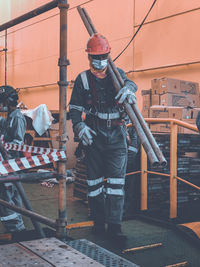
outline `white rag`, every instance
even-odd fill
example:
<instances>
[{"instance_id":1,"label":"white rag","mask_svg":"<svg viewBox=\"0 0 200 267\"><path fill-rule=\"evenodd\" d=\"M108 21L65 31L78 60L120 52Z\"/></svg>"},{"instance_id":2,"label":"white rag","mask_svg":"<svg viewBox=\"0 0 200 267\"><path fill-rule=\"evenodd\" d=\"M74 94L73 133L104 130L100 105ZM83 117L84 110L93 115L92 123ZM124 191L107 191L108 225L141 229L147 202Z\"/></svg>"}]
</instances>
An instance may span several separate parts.
<instances>
[{"instance_id":1,"label":"white rag","mask_svg":"<svg viewBox=\"0 0 200 267\"><path fill-rule=\"evenodd\" d=\"M31 118L33 122L32 123L33 127L35 130L40 136L44 134L49 127L51 126L52 122L54 119L51 114L51 113L47 108L46 104L42 104L40 105L34 109L25 110L21 110L22 113L26 116Z\"/></svg>"}]
</instances>

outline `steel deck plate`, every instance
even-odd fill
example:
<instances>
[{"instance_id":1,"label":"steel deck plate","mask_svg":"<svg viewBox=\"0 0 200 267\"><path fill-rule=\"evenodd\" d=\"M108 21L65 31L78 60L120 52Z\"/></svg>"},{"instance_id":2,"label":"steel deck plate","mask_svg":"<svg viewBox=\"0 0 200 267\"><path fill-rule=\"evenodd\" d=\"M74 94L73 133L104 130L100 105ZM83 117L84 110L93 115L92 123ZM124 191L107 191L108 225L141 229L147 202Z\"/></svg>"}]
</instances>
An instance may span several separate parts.
<instances>
[{"instance_id":1,"label":"steel deck plate","mask_svg":"<svg viewBox=\"0 0 200 267\"><path fill-rule=\"evenodd\" d=\"M70 246L84 254L100 263L104 266L109 267L139 267L139 266L115 254L91 242L85 239L81 239L79 240L75 240L67 242Z\"/></svg>"},{"instance_id":2,"label":"steel deck plate","mask_svg":"<svg viewBox=\"0 0 200 267\"><path fill-rule=\"evenodd\" d=\"M20 242L24 247L30 250L43 259L52 264L51 266L62 267L69 267L74 266L86 267L93 266L98 267L102 267L103 265L92 259L81 253L67 244L55 238L43 238L45 239L34 240L30 241Z\"/></svg>"},{"instance_id":3,"label":"steel deck plate","mask_svg":"<svg viewBox=\"0 0 200 267\"><path fill-rule=\"evenodd\" d=\"M32 252L19 244L15 243L17 244L0 245L0 266L3 267L33 267L37 266L44 267L52 267L52 264L50 264L44 260L40 258Z\"/></svg>"}]
</instances>

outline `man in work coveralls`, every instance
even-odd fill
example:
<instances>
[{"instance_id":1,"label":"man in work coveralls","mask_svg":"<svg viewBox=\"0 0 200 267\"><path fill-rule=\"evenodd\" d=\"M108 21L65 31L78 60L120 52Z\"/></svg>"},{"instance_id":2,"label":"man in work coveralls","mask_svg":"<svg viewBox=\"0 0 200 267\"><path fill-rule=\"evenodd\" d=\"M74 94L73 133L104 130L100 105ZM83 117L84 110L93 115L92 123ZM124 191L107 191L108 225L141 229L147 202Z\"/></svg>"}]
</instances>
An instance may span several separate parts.
<instances>
[{"instance_id":1,"label":"man in work coveralls","mask_svg":"<svg viewBox=\"0 0 200 267\"><path fill-rule=\"evenodd\" d=\"M26 127L26 121L23 115L20 110L15 106L17 106L18 94L14 88L10 86L4 85L6 86L0 86L0 104L3 105L3 110L8 112L7 118L0 117L0 133L4 136L3 141L8 142L19 144L23 143ZM3 224L7 232L18 232L26 229L25 228L21 215L0 205L0 220ZM19 207L23 206L22 205L22 201L16 187L13 183L5 183L0 185L0 198L6 201ZM8 159L19 157L19 151L8 151Z\"/></svg>"},{"instance_id":2,"label":"man in work coveralls","mask_svg":"<svg viewBox=\"0 0 200 267\"><path fill-rule=\"evenodd\" d=\"M106 235L110 241L123 244L127 237L121 232L121 224L123 212L124 198L124 189L127 159L127 143L126 138L127 134L122 119L125 114L122 105L126 99L130 104L136 101L135 94L137 88L136 84L127 78L123 70L118 69L120 74L126 84L117 95L110 75L107 70L108 58L110 51L110 47L106 38L100 34L95 34L88 40L86 52L88 53L89 65L90 69L80 73L76 78L69 106L74 132L82 142L85 148L85 154L87 169L88 199L91 211L91 215L94 221L94 234L101 235L105 233L105 225L108 224ZM82 113L86 113L86 120L82 120Z\"/></svg>"}]
</instances>

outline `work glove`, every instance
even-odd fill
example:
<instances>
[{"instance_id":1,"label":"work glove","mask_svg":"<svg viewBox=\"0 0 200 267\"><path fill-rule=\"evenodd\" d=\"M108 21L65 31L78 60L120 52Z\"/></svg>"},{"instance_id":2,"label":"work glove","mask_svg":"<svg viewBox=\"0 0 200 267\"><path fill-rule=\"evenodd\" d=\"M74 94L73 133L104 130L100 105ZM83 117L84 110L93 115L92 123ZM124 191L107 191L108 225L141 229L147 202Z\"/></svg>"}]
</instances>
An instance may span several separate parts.
<instances>
[{"instance_id":1,"label":"work glove","mask_svg":"<svg viewBox=\"0 0 200 267\"><path fill-rule=\"evenodd\" d=\"M82 141L83 145L87 146L92 144L93 142L93 136L91 135L97 135L96 132L89 127L83 122L79 122L75 127L75 131L76 131L80 140Z\"/></svg>"},{"instance_id":2,"label":"work glove","mask_svg":"<svg viewBox=\"0 0 200 267\"><path fill-rule=\"evenodd\" d=\"M129 87L125 85L126 86L122 87L116 96L115 99L118 100L119 105L120 104L124 103L124 102L126 99L129 104L131 104L136 103L136 99L135 94L130 88L129 90Z\"/></svg>"}]
</instances>

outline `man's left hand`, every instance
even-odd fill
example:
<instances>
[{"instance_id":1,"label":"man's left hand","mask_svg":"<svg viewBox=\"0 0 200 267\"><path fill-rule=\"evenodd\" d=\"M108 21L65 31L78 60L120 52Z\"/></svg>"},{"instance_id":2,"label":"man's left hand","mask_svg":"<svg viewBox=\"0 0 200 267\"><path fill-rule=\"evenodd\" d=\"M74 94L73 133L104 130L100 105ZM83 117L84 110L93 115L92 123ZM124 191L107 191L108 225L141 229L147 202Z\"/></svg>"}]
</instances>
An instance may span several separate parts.
<instances>
[{"instance_id":1,"label":"man's left hand","mask_svg":"<svg viewBox=\"0 0 200 267\"><path fill-rule=\"evenodd\" d=\"M135 94L130 88L129 90L129 87L125 85L126 86L122 87L116 96L115 99L117 99L119 104L125 103L124 102L126 99L129 104L131 104L136 103L136 99Z\"/></svg>"}]
</instances>

